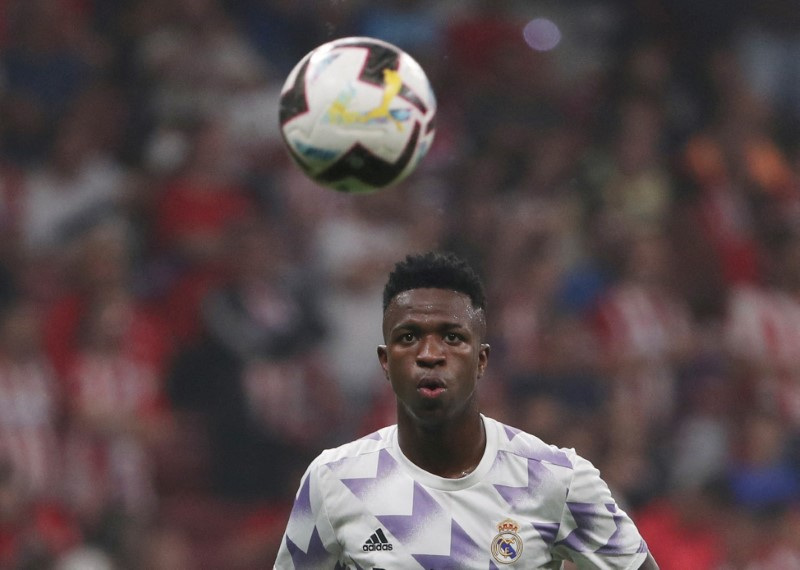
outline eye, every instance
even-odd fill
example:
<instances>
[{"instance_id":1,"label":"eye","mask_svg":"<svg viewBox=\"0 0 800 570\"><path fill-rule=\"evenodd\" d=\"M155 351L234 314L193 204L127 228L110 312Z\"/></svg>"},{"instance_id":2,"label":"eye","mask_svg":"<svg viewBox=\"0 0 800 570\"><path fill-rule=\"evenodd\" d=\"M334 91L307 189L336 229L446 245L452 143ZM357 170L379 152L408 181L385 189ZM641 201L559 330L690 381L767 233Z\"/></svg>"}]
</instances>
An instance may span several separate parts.
<instances>
[{"instance_id":1,"label":"eye","mask_svg":"<svg viewBox=\"0 0 800 570\"><path fill-rule=\"evenodd\" d=\"M463 338L460 334L454 332L450 332L445 334L444 338L446 342L451 343L456 343L460 342L464 339Z\"/></svg>"},{"instance_id":2,"label":"eye","mask_svg":"<svg viewBox=\"0 0 800 570\"><path fill-rule=\"evenodd\" d=\"M414 333L410 332L406 332L399 337L400 342L409 343L413 342L414 341L416 337Z\"/></svg>"}]
</instances>

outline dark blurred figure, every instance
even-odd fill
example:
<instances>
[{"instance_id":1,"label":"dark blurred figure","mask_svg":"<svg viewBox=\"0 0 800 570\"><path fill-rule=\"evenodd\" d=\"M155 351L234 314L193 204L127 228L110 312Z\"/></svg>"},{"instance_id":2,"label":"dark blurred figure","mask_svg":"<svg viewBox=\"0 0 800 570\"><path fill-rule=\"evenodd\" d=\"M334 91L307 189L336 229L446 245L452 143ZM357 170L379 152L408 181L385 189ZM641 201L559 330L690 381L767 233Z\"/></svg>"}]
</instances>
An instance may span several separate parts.
<instances>
[{"instance_id":1,"label":"dark blurred figure","mask_svg":"<svg viewBox=\"0 0 800 570\"><path fill-rule=\"evenodd\" d=\"M208 440L208 481L198 485L214 505L241 505L233 518L242 522L236 533L242 549L237 556L267 557L281 536L271 536L270 527L283 525L290 491L286 489L296 481L309 457L335 438L340 410L338 392L319 355L319 343L326 331L316 302L315 279L289 257L277 229L258 219L232 225L224 243L229 273L223 284L210 290L202 305L203 337L185 348L177 356L170 379L169 389L177 420L202 429ZM212 526L222 524L217 506L205 513L213 518ZM260 538L260 549L245 545L253 534ZM230 537L219 525L216 531ZM183 474L191 482L194 473Z\"/></svg>"},{"instance_id":2,"label":"dark blurred figure","mask_svg":"<svg viewBox=\"0 0 800 570\"><path fill-rule=\"evenodd\" d=\"M753 412L747 415L740 425L738 437L734 439L732 458L727 470L727 479L734 501L743 509L754 512L765 512L775 508L800 502L800 473L791 462L788 454L789 450L790 432L780 421L778 417L768 413Z\"/></svg>"},{"instance_id":3,"label":"dark blurred figure","mask_svg":"<svg viewBox=\"0 0 800 570\"><path fill-rule=\"evenodd\" d=\"M737 39L739 52L738 56L748 82L762 100L784 116L792 126L796 127L800 118L800 72L796 63L800 55L800 3L796 0L765 0L758 2L744 4L743 16Z\"/></svg>"},{"instance_id":4,"label":"dark blurred figure","mask_svg":"<svg viewBox=\"0 0 800 570\"><path fill-rule=\"evenodd\" d=\"M346 26L341 28L336 26L347 22L346 7L331 10L329 6L319 7L322 3L305 0L246 0L237 2L228 2L230 11L247 39L275 68L279 76L285 77L294 66L309 51L325 40L348 35ZM337 23L335 18L320 18L320 8L328 14L344 13L345 22ZM326 30L325 25L331 25L330 29ZM324 2L325 5L337 3Z\"/></svg>"},{"instance_id":5,"label":"dark blurred figure","mask_svg":"<svg viewBox=\"0 0 800 570\"><path fill-rule=\"evenodd\" d=\"M4 77L4 91L0 93L0 122L4 123L0 149L19 164L32 165L44 156L52 134L52 127L63 115L73 101L97 75L104 62L104 55L99 43L83 19L84 14L71 3L43 1L12 0L4 6L4 23L7 28L8 42L0 57L0 71Z\"/></svg>"}]
</instances>

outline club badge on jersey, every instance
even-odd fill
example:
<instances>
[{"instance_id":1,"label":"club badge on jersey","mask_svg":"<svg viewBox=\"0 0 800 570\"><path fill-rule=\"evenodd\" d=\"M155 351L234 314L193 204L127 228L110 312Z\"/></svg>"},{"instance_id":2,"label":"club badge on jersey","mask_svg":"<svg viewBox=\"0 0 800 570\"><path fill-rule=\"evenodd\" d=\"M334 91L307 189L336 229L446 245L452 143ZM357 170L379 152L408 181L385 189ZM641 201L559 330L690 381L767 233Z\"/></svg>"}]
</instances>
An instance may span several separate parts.
<instances>
[{"instance_id":1,"label":"club badge on jersey","mask_svg":"<svg viewBox=\"0 0 800 570\"><path fill-rule=\"evenodd\" d=\"M516 533L519 529L519 524L515 521L511 519L505 519L497 525L499 533L494 537L491 547L491 552L494 559L501 564L509 564L517 560L521 555L523 547L523 543L521 537Z\"/></svg>"}]
</instances>

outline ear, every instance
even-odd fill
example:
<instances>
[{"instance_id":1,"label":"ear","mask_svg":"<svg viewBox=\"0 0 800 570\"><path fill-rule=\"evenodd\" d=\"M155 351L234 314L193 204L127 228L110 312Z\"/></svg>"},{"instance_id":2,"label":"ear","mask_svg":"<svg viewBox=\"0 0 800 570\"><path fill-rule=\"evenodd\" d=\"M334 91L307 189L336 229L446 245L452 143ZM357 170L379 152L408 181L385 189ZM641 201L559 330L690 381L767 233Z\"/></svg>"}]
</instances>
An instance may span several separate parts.
<instances>
[{"instance_id":1,"label":"ear","mask_svg":"<svg viewBox=\"0 0 800 570\"><path fill-rule=\"evenodd\" d=\"M377 348L377 353L380 365L383 370L385 378L388 380L389 379L388 368L388 354L386 345L379 345Z\"/></svg>"},{"instance_id":2,"label":"ear","mask_svg":"<svg viewBox=\"0 0 800 570\"><path fill-rule=\"evenodd\" d=\"M483 342L480 346L478 356L478 363L477 378L481 378L485 371L488 364L489 357L490 351L490 345Z\"/></svg>"}]
</instances>

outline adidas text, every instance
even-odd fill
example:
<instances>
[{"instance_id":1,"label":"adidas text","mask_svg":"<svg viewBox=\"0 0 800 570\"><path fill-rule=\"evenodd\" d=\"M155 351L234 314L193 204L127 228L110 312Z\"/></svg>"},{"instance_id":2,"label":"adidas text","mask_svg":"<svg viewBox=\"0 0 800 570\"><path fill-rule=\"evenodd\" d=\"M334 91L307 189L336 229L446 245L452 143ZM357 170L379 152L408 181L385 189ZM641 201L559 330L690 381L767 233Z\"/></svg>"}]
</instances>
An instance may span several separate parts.
<instances>
[{"instance_id":1,"label":"adidas text","mask_svg":"<svg viewBox=\"0 0 800 570\"><path fill-rule=\"evenodd\" d=\"M378 528L369 538L362 547L363 551L367 552L374 551L391 551L393 547L386 537L382 529Z\"/></svg>"},{"instance_id":2,"label":"adidas text","mask_svg":"<svg viewBox=\"0 0 800 570\"><path fill-rule=\"evenodd\" d=\"M361 548L365 551L390 551L394 548L392 544L364 544Z\"/></svg>"}]
</instances>

